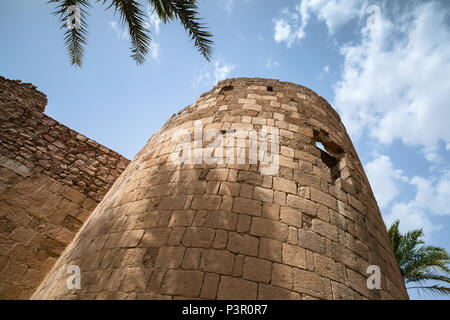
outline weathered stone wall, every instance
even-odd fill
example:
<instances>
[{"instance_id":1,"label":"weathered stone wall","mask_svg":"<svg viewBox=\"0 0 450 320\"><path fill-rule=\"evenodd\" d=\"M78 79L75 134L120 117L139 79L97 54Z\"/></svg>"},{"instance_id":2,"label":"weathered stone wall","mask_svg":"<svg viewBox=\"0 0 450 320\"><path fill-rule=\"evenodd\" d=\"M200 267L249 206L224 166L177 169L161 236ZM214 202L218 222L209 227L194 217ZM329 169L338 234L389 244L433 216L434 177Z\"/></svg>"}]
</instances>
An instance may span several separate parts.
<instances>
[{"instance_id":1,"label":"weathered stone wall","mask_svg":"<svg viewBox=\"0 0 450 320\"><path fill-rule=\"evenodd\" d=\"M91 215L34 295L34 299L175 299L183 298L232 299L408 299L406 290L388 239L384 224L366 176L350 139L338 115L327 102L309 89L293 84L271 80L242 78L223 81L193 104L173 116L134 159ZM260 131L263 125L280 128L280 170L274 175L260 175L261 163L255 164L186 164L178 165L171 160L171 154L179 141L171 138L174 129L186 129L192 134L198 120L202 120L203 130L216 129L222 132L238 129ZM369 290L366 285L368 265L378 265L382 273L382 290ZM81 268L81 290L68 290L66 286L66 268L75 264ZM315 142L321 142L329 152L320 151ZM237 154L246 148L233 147ZM206 146L204 142L195 145L196 149Z\"/></svg>"},{"instance_id":2,"label":"weathered stone wall","mask_svg":"<svg viewBox=\"0 0 450 320\"><path fill-rule=\"evenodd\" d=\"M42 113L47 103L46 97L30 84L23 84L19 81L11 81L0 77L0 299L24 299L29 298L92 211L129 162L127 159L68 128Z\"/></svg>"},{"instance_id":3,"label":"weathered stone wall","mask_svg":"<svg viewBox=\"0 0 450 320\"><path fill-rule=\"evenodd\" d=\"M46 95L35 89L38 88L30 83L23 83L19 80L10 80L0 76L0 108L7 114L17 112L16 108L24 107L24 106L28 107L33 108L39 111L44 112L47 104L47 99Z\"/></svg>"}]
</instances>

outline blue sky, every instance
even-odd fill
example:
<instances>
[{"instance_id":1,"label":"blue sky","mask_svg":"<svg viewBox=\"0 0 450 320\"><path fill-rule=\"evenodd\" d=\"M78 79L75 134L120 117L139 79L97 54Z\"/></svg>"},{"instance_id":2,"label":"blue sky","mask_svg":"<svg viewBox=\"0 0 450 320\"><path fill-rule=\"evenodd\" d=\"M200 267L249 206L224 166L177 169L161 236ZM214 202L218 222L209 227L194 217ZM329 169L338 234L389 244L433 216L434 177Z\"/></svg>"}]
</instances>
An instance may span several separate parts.
<instances>
[{"instance_id":1,"label":"blue sky","mask_svg":"<svg viewBox=\"0 0 450 320\"><path fill-rule=\"evenodd\" d=\"M148 19L153 41L151 52L144 66L138 66L131 60L126 30L120 29L119 18L95 1L88 17L89 32L84 64L81 69L72 67L65 49L59 20L50 14L54 8L45 1L16 0L0 2L0 12L2 48L0 52L0 75L33 83L49 97L46 113L64 124L117 151L131 159L170 116L191 103L219 80L229 77L268 77L297 83L311 88L328 100L339 112L352 138L368 175L387 225L399 218L403 232L412 228L424 228L427 242L450 250L450 87L450 5L449 1L305 0L227 0L199 1L200 11L215 39L215 54L209 64L196 50L179 23L163 24L153 17ZM410 291L411 298L428 298L415 292Z\"/></svg>"}]
</instances>

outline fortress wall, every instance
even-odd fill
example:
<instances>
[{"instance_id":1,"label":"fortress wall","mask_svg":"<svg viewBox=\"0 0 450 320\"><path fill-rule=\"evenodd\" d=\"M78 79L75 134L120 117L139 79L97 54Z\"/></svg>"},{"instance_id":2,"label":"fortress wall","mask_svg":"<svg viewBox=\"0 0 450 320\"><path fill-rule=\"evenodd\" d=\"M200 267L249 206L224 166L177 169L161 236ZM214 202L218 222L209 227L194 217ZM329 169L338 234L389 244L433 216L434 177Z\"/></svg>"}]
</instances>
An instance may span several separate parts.
<instances>
[{"instance_id":1,"label":"fortress wall","mask_svg":"<svg viewBox=\"0 0 450 320\"><path fill-rule=\"evenodd\" d=\"M171 117L159 132L152 137L111 188L34 294L33 299L317 299L409 299L389 241L383 220L360 161L339 116L325 100L305 87L275 80L239 78L223 81L192 104ZM173 161L172 154L180 145L180 139L174 139L174 134L183 130L195 139L193 145L185 142L185 152L200 155L211 142L194 138L200 124L202 130L217 129L218 136L238 130L261 132L265 126L279 129L279 170L270 175L260 174L265 165L259 160L255 165L250 162L249 149L252 144L248 139L244 146L227 143L215 146L215 155L232 149L235 155L245 154L245 164L226 162L209 164L204 161L180 164ZM369 290L366 284L367 268L372 265L380 266L381 273L381 290ZM81 289L68 290L66 269L73 264L81 269ZM269 138L258 134L257 142L259 146ZM321 142L327 151L317 148L316 142Z\"/></svg>"},{"instance_id":2,"label":"fortress wall","mask_svg":"<svg viewBox=\"0 0 450 320\"><path fill-rule=\"evenodd\" d=\"M129 161L113 151L66 127L43 113L47 102L46 96L30 84L23 84L19 81L13 81L0 77L0 299L25 299L29 298L95 207L127 165Z\"/></svg>"}]
</instances>

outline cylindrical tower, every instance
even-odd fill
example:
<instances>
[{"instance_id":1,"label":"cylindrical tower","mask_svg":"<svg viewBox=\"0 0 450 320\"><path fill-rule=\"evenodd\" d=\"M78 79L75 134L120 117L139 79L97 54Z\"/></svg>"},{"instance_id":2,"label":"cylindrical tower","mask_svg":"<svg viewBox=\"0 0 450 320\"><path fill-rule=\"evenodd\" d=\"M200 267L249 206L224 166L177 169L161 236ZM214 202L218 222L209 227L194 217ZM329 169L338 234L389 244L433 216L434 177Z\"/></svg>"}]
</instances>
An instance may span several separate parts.
<instances>
[{"instance_id":1,"label":"cylindrical tower","mask_svg":"<svg viewBox=\"0 0 450 320\"><path fill-rule=\"evenodd\" d=\"M339 116L325 100L309 89L295 84L265 79L238 78L223 81L191 105L171 117L159 132L153 136L120 177L89 218L35 293L33 299L173 299L177 298L238 299L407 299L408 295L391 247L381 215L360 161ZM68 289L68 266L77 266L81 272L81 289ZM378 275L380 270L380 289L377 289Z\"/></svg>"}]
</instances>

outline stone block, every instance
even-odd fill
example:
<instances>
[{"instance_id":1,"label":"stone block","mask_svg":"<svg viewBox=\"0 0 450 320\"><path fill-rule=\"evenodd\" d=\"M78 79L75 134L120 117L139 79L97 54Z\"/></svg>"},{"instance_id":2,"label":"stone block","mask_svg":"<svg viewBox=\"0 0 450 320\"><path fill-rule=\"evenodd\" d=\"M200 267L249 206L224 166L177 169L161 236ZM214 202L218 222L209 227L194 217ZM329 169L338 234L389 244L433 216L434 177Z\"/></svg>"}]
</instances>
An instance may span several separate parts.
<instances>
[{"instance_id":1,"label":"stone block","mask_svg":"<svg viewBox=\"0 0 450 320\"><path fill-rule=\"evenodd\" d=\"M167 272L160 290L161 294L166 295L178 295L186 297L199 297L202 285L204 276L204 272L185 270L169 270Z\"/></svg>"},{"instance_id":2,"label":"stone block","mask_svg":"<svg viewBox=\"0 0 450 320\"><path fill-rule=\"evenodd\" d=\"M288 233L288 226L281 223L282 222L257 217L253 217L250 232L250 234L257 236L268 238L276 240L283 240L287 239Z\"/></svg>"},{"instance_id":3,"label":"stone block","mask_svg":"<svg viewBox=\"0 0 450 320\"><path fill-rule=\"evenodd\" d=\"M290 226L292 226L300 228L302 227L302 214L298 209L294 209L287 207L282 207L281 209L280 218L283 222Z\"/></svg>"},{"instance_id":4,"label":"stone block","mask_svg":"<svg viewBox=\"0 0 450 320\"><path fill-rule=\"evenodd\" d=\"M297 194L297 185L295 181L288 180L283 178L274 177L273 182L273 187L276 191L277 190L287 193L293 194Z\"/></svg>"},{"instance_id":5,"label":"stone block","mask_svg":"<svg viewBox=\"0 0 450 320\"><path fill-rule=\"evenodd\" d=\"M263 300L300 300L301 298L299 294L285 289L274 286L262 284L260 284L259 287L258 295L258 299Z\"/></svg>"},{"instance_id":6,"label":"stone block","mask_svg":"<svg viewBox=\"0 0 450 320\"><path fill-rule=\"evenodd\" d=\"M228 236L228 240L227 249L234 253L252 256L257 256L258 252L259 242L260 241L256 238L248 235L235 233L230 232Z\"/></svg>"},{"instance_id":7,"label":"stone block","mask_svg":"<svg viewBox=\"0 0 450 320\"><path fill-rule=\"evenodd\" d=\"M250 215L255 216L261 216L262 210L262 204L260 201L256 200L241 198L235 198L234 200L233 207L232 211L238 213Z\"/></svg>"},{"instance_id":8,"label":"stone block","mask_svg":"<svg viewBox=\"0 0 450 320\"><path fill-rule=\"evenodd\" d=\"M260 258L269 260L277 262L281 262L281 242L276 240L261 238L260 241L259 252L259 256Z\"/></svg>"},{"instance_id":9,"label":"stone block","mask_svg":"<svg viewBox=\"0 0 450 320\"><path fill-rule=\"evenodd\" d=\"M226 276L222 276L219 286L217 297L217 299L222 300L257 300L257 295L258 285L254 282L236 278Z\"/></svg>"},{"instance_id":10,"label":"stone block","mask_svg":"<svg viewBox=\"0 0 450 320\"><path fill-rule=\"evenodd\" d=\"M186 246L191 247L208 248L212 247L215 232L213 229L205 228L198 228L195 227L191 228L187 228L184 235L182 243Z\"/></svg>"},{"instance_id":11,"label":"stone block","mask_svg":"<svg viewBox=\"0 0 450 320\"><path fill-rule=\"evenodd\" d=\"M156 268L163 268L176 269L180 267L186 250L184 247L170 247L166 246L160 248L156 260Z\"/></svg>"},{"instance_id":12,"label":"stone block","mask_svg":"<svg viewBox=\"0 0 450 320\"><path fill-rule=\"evenodd\" d=\"M234 255L228 251L220 250L206 250L203 255L200 267L203 271L215 273L220 274L231 275L233 267L234 259Z\"/></svg>"},{"instance_id":13,"label":"stone block","mask_svg":"<svg viewBox=\"0 0 450 320\"><path fill-rule=\"evenodd\" d=\"M282 246L282 262L287 265L296 267L301 268L306 268L306 252L303 248L296 246L283 243Z\"/></svg>"},{"instance_id":14,"label":"stone block","mask_svg":"<svg viewBox=\"0 0 450 320\"><path fill-rule=\"evenodd\" d=\"M272 272L271 267L272 263L270 261L251 257L246 257L244 261L243 274L243 278L248 280L252 280L258 282L269 283L271 278L271 274Z\"/></svg>"}]
</instances>

